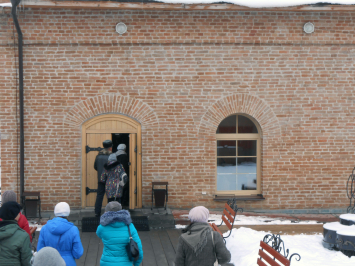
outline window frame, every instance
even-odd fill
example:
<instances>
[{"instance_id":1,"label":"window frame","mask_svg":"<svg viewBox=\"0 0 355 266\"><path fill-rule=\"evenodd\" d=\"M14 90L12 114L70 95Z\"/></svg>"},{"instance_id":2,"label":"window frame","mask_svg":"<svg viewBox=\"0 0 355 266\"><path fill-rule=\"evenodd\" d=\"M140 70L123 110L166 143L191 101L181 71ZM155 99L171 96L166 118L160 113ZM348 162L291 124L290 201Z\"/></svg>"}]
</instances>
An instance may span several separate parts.
<instances>
[{"instance_id":1,"label":"window frame","mask_svg":"<svg viewBox=\"0 0 355 266\"><path fill-rule=\"evenodd\" d=\"M215 195L232 195L237 196L252 195L261 194L261 139L262 133L260 125L256 121L255 119L250 116L246 114L237 113L228 116L223 119L220 123L221 124L223 120L231 116L242 116L246 117L252 121L256 127L259 133L232 133L234 134L226 133L228 134L220 133L216 133L215 160L216 169L215 170ZM224 156L217 156L217 141L220 140L256 140L257 144L256 146L257 152L256 150L257 170L257 186L256 190L229 190L217 191L217 163L218 159ZM238 130L238 118L237 118L236 130ZM245 155L240 157L246 157ZM216 130L217 132L218 126Z\"/></svg>"}]
</instances>

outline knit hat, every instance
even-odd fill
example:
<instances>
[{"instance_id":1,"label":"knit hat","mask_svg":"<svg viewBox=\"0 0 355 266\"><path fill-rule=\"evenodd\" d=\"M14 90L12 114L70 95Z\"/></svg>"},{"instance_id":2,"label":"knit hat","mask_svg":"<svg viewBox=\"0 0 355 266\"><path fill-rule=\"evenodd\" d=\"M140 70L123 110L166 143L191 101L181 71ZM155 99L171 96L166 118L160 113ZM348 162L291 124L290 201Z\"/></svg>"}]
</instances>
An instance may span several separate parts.
<instances>
[{"instance_id":1,"label":"knit hat","mask_svg":"<svg viewBox=\"0 0 355 266\"><path fill-rule=\"evenodd\" d=\"M125 152L126 148L126 145L124 144L120 144L117 146L117 150L124 150Z\"/></svg>"},{"instance_id":2,"label":"knit hat","mask_svg":"<svg viewBox=\"0 0 355 266\"><path fill-rule=\"evenodd\" d=\"M66 266L66 264L64 260L61 256L59 252L55 249L51 247L44 247L34 256L33 265L34 266Z\"/></svg>"},{"instance_id":3,"label":"knit hat","mask_svg":"<svg viewBox=\"0 0 355 266\"><path fill-rule=\"evenodd\" d=\"M107 212L111 211L116 212L122 210L122 207L120 203L116 201L111 201L113 202L110 202L106 205L105 210L105 212Z\"/></svg>"},{"instance_id":4,"label":"knit hat","mask_svg":"<svg viewBox=\"0 0 355 266\"><path fill-rule=\"evenodd\" d=\"M62 202L58 203L55 207L54 212L55 216L60 217L65 217L69 216L70 212L70 205L69 207L68 203L64 202Z\"/></svg>"},{"instance_id":5,"label":"knit hat","mask_svg":"<svg viewBox=\"0 0 355 266\"><path fill-rule=\"evenodd\" d=\"M17 201L17 197L15 192L11 190L8 190L2 193L2 204L3 204L10 201L15 201L15 202Z\"/></svg>"},{"instance_id":6,"label":"knit hat","mask_svg":"<svg viewBox=\"0 0 355 266\"><path fill-rule=\"evenodd\" d=\"M197 206L190 210L188 217L189 218L191 222L197 222L206 223L208 222L209 214L209 210L203 206Z\"/></svg>"},{"instance_id":7,"label":"knit hat","mask_svg":"<svg viewBox=\"0 0 355 266\"><path fill-rule=\"evenodd\" d=\"M108 162L113 162L117 161L117 159L116 154L111 154L108 159Z\"/></svg>"},{"instance_id":8,"label":"knit hat","mask_svg":"<svg viewBox=\"0 0 355 266\"><path fill-rule=\"evenodd\" d=\"M105 140L103 143L103 147L105 148L109 148L113 146L112 141L110 140Z\"/></svg>"},{"instance_id":9,"label":"knit hat","mask_svg":"<svg viewBox=\"0 0 355 266\"><path fill-rule=\"evenodd\" d=\"M4 220L14 220L20 212L22 208L21 207L17 202L13 201L10 201L3 204L0 209L0 218Z\"/></svg>"}]
</instances>

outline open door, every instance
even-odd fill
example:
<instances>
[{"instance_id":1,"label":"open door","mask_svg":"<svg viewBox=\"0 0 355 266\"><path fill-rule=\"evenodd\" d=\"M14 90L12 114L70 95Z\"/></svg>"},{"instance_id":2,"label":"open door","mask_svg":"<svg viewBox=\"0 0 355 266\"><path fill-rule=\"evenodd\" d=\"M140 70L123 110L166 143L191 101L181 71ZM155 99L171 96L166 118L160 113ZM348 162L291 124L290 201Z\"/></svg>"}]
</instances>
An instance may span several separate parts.
<instances>
[{"instance_id":1,"label":"open door","mask_svg":"<svg viewBox=\"0 0 355 266\"><path fill-rule=\"evenodd\" d=\"M98 153L100 148L103 148L103 141L107 140L111 140L111 134L86 134L86 185L85 189L86 197L86 206L91 207L95 206L96 197L97 193L96 192L98 183L97 172L94 168L95 159ZM104 197L103 206L107 205L107 196Z\"/></svg>"},{"instance_id":2,"label":"open door","mask_svg":"<svg viewBox=\"0 0 355 266\"><path fill-rule=\"evenodd\" d=\"M129 134L129 143L130 141L129 148L129 157L130 164L129 169L129 192L130 190L129 197L130 197L129 204L129 209L135 209L137 206L137 134Z\"/></svg>"}]
</instances>

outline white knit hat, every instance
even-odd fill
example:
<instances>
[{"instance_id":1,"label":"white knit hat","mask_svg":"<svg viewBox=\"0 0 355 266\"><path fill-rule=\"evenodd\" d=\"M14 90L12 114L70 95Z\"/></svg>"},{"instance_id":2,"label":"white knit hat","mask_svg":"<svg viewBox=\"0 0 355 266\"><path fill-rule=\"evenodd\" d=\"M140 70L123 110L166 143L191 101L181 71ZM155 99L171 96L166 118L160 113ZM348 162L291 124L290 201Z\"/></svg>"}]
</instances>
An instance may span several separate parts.
<instances>
[{"instance_id":1,"label":"white knit hat","mask_svg":"<svg viewBox=\"0 0 355 266\"><path fill-rule=\"evenodd\" d=\"M64 202L62 202L58 203L55 207L54 212L55 216L60 217L65 217L69 216L70 212L70 205L69 207L68 203Z\"/></svg>"},{"instance_id":2,"label":"white knit hat","mask_svg":"<svg viewBox=\"0 0 355 266\"><path fill-rule=\"evenodd\" d=\"M203 206L198 206L190 210L188 217L189 218L191 222L197 222L206 223L208 222L209 214L209 210Z\"/></svg>"}]
</instances>

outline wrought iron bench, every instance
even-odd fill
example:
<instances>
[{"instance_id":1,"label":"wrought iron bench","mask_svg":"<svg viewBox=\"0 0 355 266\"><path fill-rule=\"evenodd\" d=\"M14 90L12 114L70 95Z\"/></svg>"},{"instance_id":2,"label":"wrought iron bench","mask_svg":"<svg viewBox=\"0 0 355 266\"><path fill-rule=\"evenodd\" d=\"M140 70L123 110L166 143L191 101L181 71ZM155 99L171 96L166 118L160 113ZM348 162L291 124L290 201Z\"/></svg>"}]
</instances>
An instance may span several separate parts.
<instances>
[{"instance_id":1,"label":"wrought iron bench","mask_svg":"<svg viewBox=\"0 0 355 266\"><path fill-rule=\"evenodd\" d=\"M228 201L225 205L222 216L222 221L220 225L216 225L215 223L210 224L210 225L214 231L217 231L224 239L229 237L231 234L232 230L238 210L242 212L243 212L243 209L242 208L238 208L236 204L236 199L235 198L228 200ZM220 227L223 223L223 221L230 231L228 236L224 237L222 232L220 231L218 227Z\"/></svg>"},{"instance_id":2,"label":"wrought iron bench","mask_svg":"<svg viewBox=\"0 0 355 266\"><path fill-rule=\"evenodd\" d=\"M296 253L292 254L288 259L289 249L285 250L284 243L280 236L281 235L267 234L262 241L260 241L259 257L257 261L257 265L262 266L269 266L267 265L275 266L290 266L292 257L294 256L298 256L298 260L296 257L297 262L301 259L300 255ZM281 251L283 251L284 255L281 254ZM271 245L269 244L271 241Z\"/></svg>"}]
</instances>

